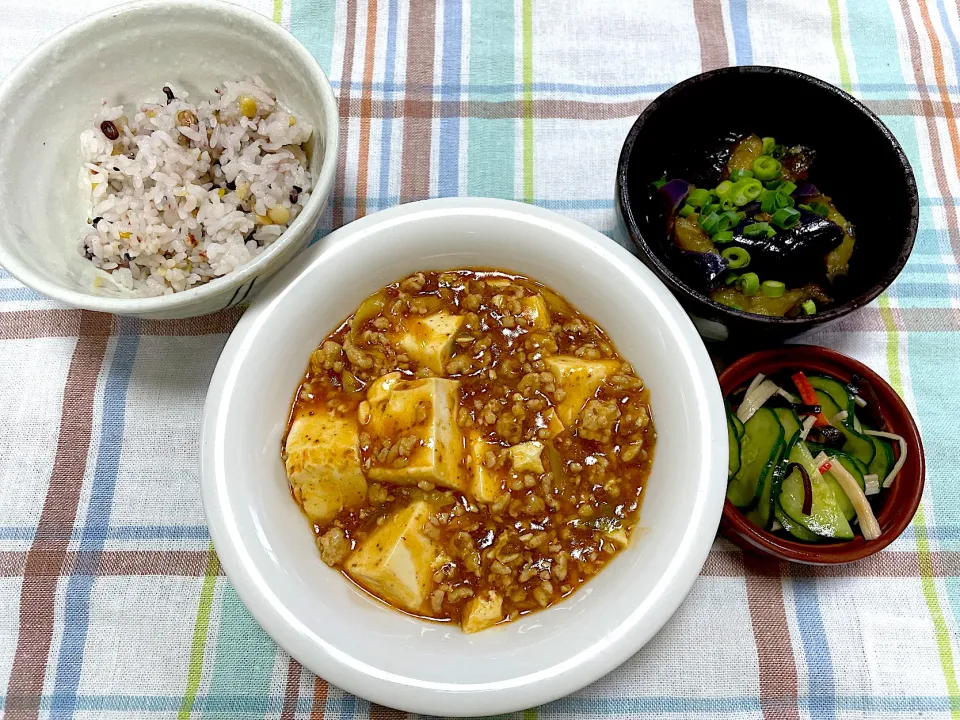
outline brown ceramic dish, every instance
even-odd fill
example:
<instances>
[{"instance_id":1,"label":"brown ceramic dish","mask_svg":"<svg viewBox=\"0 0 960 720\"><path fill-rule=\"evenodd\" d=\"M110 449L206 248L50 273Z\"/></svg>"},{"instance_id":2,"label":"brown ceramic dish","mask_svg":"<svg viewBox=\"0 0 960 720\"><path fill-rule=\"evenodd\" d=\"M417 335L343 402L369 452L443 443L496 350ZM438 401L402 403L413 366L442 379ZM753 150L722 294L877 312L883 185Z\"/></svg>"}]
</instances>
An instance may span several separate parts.
<instances>
[{"instance_id":1,"label":"brown ceramic dish","mask_svg":"<svg viewBox=\"0 0 960 720\"><path fill-rule=\"evenodd\" d=\"M781 370L792 369L827 374L848 383L855 373L868 381L876 395L885 431L897 433L905 438L908 446L908 457L897 479L881 496L878 518L882 533L878 540L868 541L858 534L853 540L836 543L808 543L793 541L763 530L749 521L728 499L725 503L720 528L721 533L745 550L797 563L825 565L856 561L880 551L900 535L910 523L919 505L924 485L925 463L921 439L913 417L902 400L888 383L875 372L860 362L834 351L819 347L803 345L788 345L777 348L749 354L728 367L719 376L724 397L746 385L759 373L767 375Z\"/></svg>"}]
</instances>

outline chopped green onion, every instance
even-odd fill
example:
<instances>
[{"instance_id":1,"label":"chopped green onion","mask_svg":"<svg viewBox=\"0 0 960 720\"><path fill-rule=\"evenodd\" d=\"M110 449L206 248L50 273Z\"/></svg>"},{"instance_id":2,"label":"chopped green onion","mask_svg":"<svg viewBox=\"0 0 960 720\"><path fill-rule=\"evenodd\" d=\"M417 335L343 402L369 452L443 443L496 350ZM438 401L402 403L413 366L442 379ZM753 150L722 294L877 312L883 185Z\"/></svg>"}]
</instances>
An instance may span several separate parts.
<instances>
[{"instance_id":1,"label":"chopped green onion","mask_svg":"<svg viewBox=\"0 0 960 720\"><path fill-rule=\"evenodd\" d=\"M783 296L785 291L785 285L783 282L772 280L767 280L763 282L761 287L763 294L767 297L775 298Z\"/></svg>"},{"instance_id":2,"label":"chopped green onion","mask_svg":"<svg viewBox=\"0 0 960 720\"><path fill-rule=\"evenodd\" d=\"M810 299L802 303L801 307L803 311L806 315L814 315L817 310L815 302L811 299Z\"/></svg>"},{"instance_id":3,"label":"chopped green onion","mask_svg":"<svg viewBox=\"0 0 960 720\"><path fill-rule=\"evenodd\" d=\"M728 195L737 206L743 206L758 198L762 192L763 188L762 184L757 180L753 178L746 178L735 183Z\"/></svg>"},{"instance_id":4,"label":"chopped green onion","mask_svg":"<svg viewBox=\"0 0 960 720\"><path fill-rule=\"evenodd\" d=\"M750 256L747 250L737 246L724 249L720 255L727 260L729 269L740 269L748 266L750 262Z\"/></svg>"},{"instance_id":5,"label":"chopped green onion","mask_svg":"<svg viewBox=\"0 0 960 720\"><path fill-rule=\"evenodd\" d=\"M773 180L779 176L781 168L779 161L769 156L760 156L753 161L752 166L752 170L755 178L764 182Z\"/></svg>"},{"instance_id":6,"label":"chopped green onion","mask_svg":"<svg viewBox=\"0 0 960 720\"><path fill-rule=\"evenodd\" d=\"M687 202L695 207L702 207L711 201L711 195L709 191L701 188L697 188L690 192L687 198Z\"/></svg>"},{"instance_id":7,"label":"chopped green onion","mask_svg":"<svg viewBox=\"0 0 960 720\"><path fill-rule=\"evenodd\" d=\"M733 237L733 232L729 230L724 230L722 231L718 231L712 238L715 243L721 244L732 241Z\"/></svg>"},{"instance_id":8,"label":"chopped green onion","mask_svg":"<svg viewBox=\"0 0 960 720\"><path fill-rule=\"evenodd\" d=\"M763 137L762 140L762 146L761 155L769 155L773 152L776 145L774 137Z\"/></svg>"},{"instance_id":9,"label":"chopped green onion","mask_svg":"<svg viewBox=\"0 0 960 720\"><path fill-rule=\"evenodd\" d=\"M695 212L694 207L689 204L684 204L682 208L680 209L678 214L682 217L686 218L687 217Z\"/></svg>"},{"instance_id":10,"label":"chopped green onion","mask_svg":"<svg viewBox=\"0 0 960 720\"><path fill-rule=\"evenodd\" d=\"M753 173L749 170L735 169L730 172L730 180L734 182L744 179L753 178Z\"/></svg>"},{"instance_id":11,"label":"chopped green onion","mask_svg":"<svg viewBox=\"0 0 960 720\"><path fill-rule=\"evenodd\" d=\"M795 205L795 199L788 194L784 194L782 188L776 192L775 200L777 208L792 207Z\"/></svg>"},{"instance_id":12,"label":"chopped green onion","mask_svg":"<svg viewBox=\"0 0 960 720\"><path fill-rule=\"evenodd\" d=\"M733 187L733 183L729 181L723 181L714 189L714 194L721 198Z\"/></svg>"},{"instance_id":13,"label":"chopped green onion","mask_svg":"<svg viewBox=\"0 0 960 720\"><path fill-rule=\"evenodd\" d=\"M719 220L719 216L715 211L708 214L702 213L698 216L698 221L702 229L707 233L712 235L716 231Z\"/></svg>"},{"instance_id":14,"label":"chopped green onion","mask_svg":"<svg viewBox=\"0 0 960 720\"><path fill-rule=\"evenodd\" d=\"M787 195L791 195L797 189L797 185L794 182L786 181L780 186L779 191Z\"/></svg>"},{"instance_id":15,"label":"chopped green onion","mask_svg":"<svg viewBox=\"0 0 960 720\"><path fill-rule=\"evenodd\" d=\"M777 190L784 184L784 180L775 180L764 183L764 187L770 190Z\"/></svg>"},{"instance_id":16,"label":"chopped green onion","mask_svg":"<svg viewBox=\"0 0 960 720\"><path fill-rule=\"evenodd\" d=\"M743 234L747 237L753 238L768 234L771 226L766 222L758 222L745 226L743 229Z\"/></svg>"},{"instance_id":17,"label":"chopped green onion","mask_svg":"<svg viewBox=\"0 0 960 720\"><path fill-rule=\"evenodd\" d=\"M823 203L819 202L810 203L809 210L823 217L828 217L829 213L829 206Z\"/></svg>"},{"instance_id":18,"label":"chopped green onion","mask_svg":"<svg viewBox=\"0 0 960 720\"><path fill-rule=\"evenodd\" d=\"M761 195L761 211L765 213L771 214L777 210L777 191L775 191L764 189Z\"/></svg>"},{"instance_id":19,"label":"chopped green onion","mask_svg":"<svg viewBox=\"0 0 960 720\"><path fill-rule=\"evenodd\" d=\"M737 282L740 276L738 272L728 271L723 281L726 286L732 285Z\"/></svg>"},{"instance_id":20,"label":"chopped green onion","mask_svg":"<svg viewBox=\"0 0 960 720\"><path fill-rule=\"evenodd\" d=\"M733 210L737 206L731 201L726 199L721 203L721 207L723 211Z\"/></svg>"},{"instance_id":21,"label":"chopped green onion","mask_svg":"<svg viewBox=\"0 0 960 720\"><path fill-rule=\"evenodd\" d=\"M756 273L750 272L741 275L738 281L738 285L742 293L747 296L753 296L758 293L760 286L759 278Z\"/></svg>"},{"instance_id":22,"label":"chopped green onion","mask_svg":"<svg viewBox=\"0 0 960 720\"><path fill-rule=\"evenodd\" d=\"M774 213L771 219L774 225L784 229L789 229L793 227L800 221L800 212L793 208L781 208Z\"/></svg>"},{"instance_id":23,"label":"chopped green onion","mask_svg":"<svg viewBox=\"0 0 960 720\"><path fill-rule=\"evenodd\" d=\"M720 214L723 210L721 203L709 203L704 205L702 209L702 214L706 214L715 213Z\"/></svg>"},{"instance_id":24,"label":"chopped green onion","mask_svg":"<svg viewBox=\"0 0 960 720\"><path fill-rule=\"evenodd\" d=\"M665 178L662 178L652 183L654 187L654 188L658 190L664 186L667 182Z\"/></svg>"},{"instance_id":25,"label":"chopped green onion","mask_svg":"<svg viewBox=\"0 0 960 720\"><path fill-rule=\"evenodd\" d=\"M740 220L739 216L736 212L730 211L725 211L720 217L720 222L718 226L718 231L726 231L738 224Z\"/></svg>"}]
</instances>

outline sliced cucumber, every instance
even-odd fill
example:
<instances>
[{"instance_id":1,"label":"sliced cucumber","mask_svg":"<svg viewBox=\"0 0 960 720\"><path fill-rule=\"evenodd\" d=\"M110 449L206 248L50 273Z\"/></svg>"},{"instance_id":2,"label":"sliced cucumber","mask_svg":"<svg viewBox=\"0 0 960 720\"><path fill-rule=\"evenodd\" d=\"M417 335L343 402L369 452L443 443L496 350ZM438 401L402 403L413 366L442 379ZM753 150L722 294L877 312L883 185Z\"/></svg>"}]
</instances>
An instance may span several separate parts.
<instances>
[{"instance_id":1,"label":"sliced cucumber","mask_svg":"<svg viewBox=\"0 0 960 720\"><path fill-rule=\"evenodd\" d=\"M798 438L802 429L802 425L797 415L792 409L783 407L773 408L780 423L784 429L785 445L785 454L789 454L789 451Z\"/></svg>"},{"instance_id":2,"label":"sliced cucumber","mask_svg":"<svg viewBox=\"0 0 960 720\"><path fill-rule=\"evenodd\" d=\"M800 472L794 467L783 481L779 501L786 515L812 532L823 537L842 539L853 539L853 532L837 501L836 496L819 472L813 457L803 441L794 444L789 456L789 460L802 466L809 476L812 491L811 510L809 514L802 513L805 494L804 485Z\"/></svg>"},{"instance_id":3,"label":"sliced cucumber","mask_svg":"<svg viewBox=\"0 0 960 720\"><path fill-rule=\"evenodd\" d=\"M840 409L838 412L843 410L847 411L848 415L847 419L844 423L852 428L855 415L855 404L852 396L841 382L833 378L825 376L814 375L807 378L814 389L827 393L834 401ZM828 419L832 418L832 415L827 415Z\"/></svg>"},{"instance_id":4,"label":"sliced cucumber","mask_svg":"<svg viewBox=\"0 0 960 720\"><path fill-rule=\"evenodd\" d=\"M816 542L820 540L819 536L811 532L804 527L787 516L783 510L778 499L774 504L774 514L776 519L787 533L799 540L807 542Z\"/></svg>"},{"instance_id":5,"label":"sliced cucumber","mask_svg":"<svg viewBox=\"0 0 960 720\"><path fill-rule=\"evenodd\" d=\"M769 475L772 483L772 473L781 455L783 448L784 431L773 411L768 408L760 408L745 424L745 432L740 444L740 469L729 481L727 496L734 505L740 508L751 508L758 502L764 490L764 483Z\"/></svg>"},{"instance_id":6,"label":"sliced cucumber","mask_svg":"<svg viewBox=\"0 0 960 720\"><path fill-rule=\"evenodd\" d=\"M761 480L761 485L755 507L747 512L747 519L762 529L768 530L772 527L774 494L775 488L778 492L780 481L777 475L777 470L783 455L786 445L782 442L776 451L772 469Z\"/></svg>"},{"instance_id":7,"label":"sliced cucumber","mask_svg":"<svg viewBox=\"0 0 960 720\"><path fill-rule=\"evenodd\" d=\"M742 422L736 414L731 412L730 414L735 428L738 439L742 439L744 435L745 429L744 423Z\"/></svg>"},{"instance_id":8,"label":"sliced cucumber","mask_svg":"<svg viewBox=\"0 0 960 720\"><path fill-rule=\"evenodd\" d=\"M728 479L733 476L739 471L741 463L740 458L740 440L736 433L736 429L732 419L734 416L728 411L727 418L728 440L729 457L728 470Z\"/></svg>"},{"instance_id":9,"label":"sliced cucumber","mask_svg":"<svg viewBox=\"0 0 960 720\"><path fill-rule=\"evenodd\" d=\"M846 441L842 449L846 452L861 460L868 467L873 460L876 451L870 437L862 435L840 421L831 424L845 436ZM816 390L816 394L823 414L831 421L841 410L831 396L822 390Z\"/></svg>"},{"instance_id":10,"label":"sliced cucumber","mask_svg":"<svg viewBox=\"0 0 960 720\"><path fill-rule=\"evenodd\" d=\"M873 443L876 451L874 458L868 465L868 473L876 474L881 484L893 468L895 461L892 445L882 439L875 436L868 435L864 436Z\"/></svg>"}]
</instances>

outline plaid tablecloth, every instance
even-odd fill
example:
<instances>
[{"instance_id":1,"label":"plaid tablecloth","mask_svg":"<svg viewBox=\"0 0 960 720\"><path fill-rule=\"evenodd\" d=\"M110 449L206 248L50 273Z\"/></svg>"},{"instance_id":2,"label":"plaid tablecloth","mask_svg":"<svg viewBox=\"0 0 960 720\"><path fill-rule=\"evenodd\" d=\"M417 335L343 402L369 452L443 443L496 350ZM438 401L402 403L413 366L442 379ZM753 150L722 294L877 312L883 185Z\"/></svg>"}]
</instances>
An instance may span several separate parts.
<instances>
[{"instance_id":1,"label":"plaid tablecloth","mask_svg":"<svg viewBox=\"0 0 960 720\"><path fill-rule=\"evenodd\" d=\"M322 232L384 207L429 196L482 195L517 199L560 211L609 234L613 227L612 181L621 141L636 115L664 88L702 70L729 64L775 64L804 70L849 90L881 115L905 147L917 174L923 209L917 246L905 271L886 295L841 325L806 339L853 355L885 374L906 399L923 430L929 470L922 506L909 530L884 553L848 567L818 570L759 561L719 539L686 602L658 636L620 669L571 697L517 715L526 718L639 717L794 718L960 717L960 441L960 225L960 136L954 103L960 103L960 21L956 0L472 0L246 0L248 4L289 28L322 63L339 95L342 139L333 201ZM198 489L198 432L206 386L236 313L178 322L144 322L64 309L1 274L0 284L0 711L6 718L395 717L401 714L357 699L313 676L276 646L247 613L218 564L204 523ZM0 0L0 77L46 37L112 0ZM883 178L863 178L876 186L882 202Z\"/></svg>"}]
</instances>

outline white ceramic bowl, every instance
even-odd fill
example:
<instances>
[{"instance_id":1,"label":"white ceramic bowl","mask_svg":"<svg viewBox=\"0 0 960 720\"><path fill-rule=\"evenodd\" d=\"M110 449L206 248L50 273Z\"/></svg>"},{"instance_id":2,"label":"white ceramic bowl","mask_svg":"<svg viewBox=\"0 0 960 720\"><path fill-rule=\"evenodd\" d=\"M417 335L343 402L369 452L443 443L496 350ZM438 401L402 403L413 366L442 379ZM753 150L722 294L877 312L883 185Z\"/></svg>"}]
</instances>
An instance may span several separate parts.
<instances>
[{"instance_id":1,"label":"white ceramic bowl","mask_svg":"<svg viewBox=\"0 0 960 720\"><path fill-rule=\"evenodd\" d=\"M270 635L308 668L341 688L384 705L432 715L485 715L534 706L578 690L622 663L653 636L678 607L698 575L718 528L726 484L727 451L725 417L718 383L706 350L690 321L666 288L633 256L596 231L554 213L519 203L482 199L444 199L414 203L379 212L340 229L285 268L247 310L225 348L213 376L204 413L202 451L202 497L211 535L225 570L247 607ZM573 596L550 609L474 635L464 635L458 627L412 619L372 599L321 562L310 527L291 498L279 451L293 395L313 348L371 292L416 270L490 266L529 275L559 292L604 328L649 387L658 441L638 529L629 548Z\"/></svg>"},{"instance_id":2,"label":"white ceramic bowl","mask_svg":"<svg viewBox=\"0 0 960 720\"><path fill-rule=\"evenodd\" d=\"M312 236L331 191L338 147L338 115L334 93L318 63L290 34L265 17L231 4L209 0L153 0L118 6L77 23L49 40L19 65L0 85L0 198L0 264L24 284L65 304L99 311L156 318L192 316L212 312L235 303L249 293L256 279L268 276L285 264ZM315 142L310 165L315 188L303 211L279 240L235 273L181 293L153 298L135 298L117 291L93 290L94 269L78 254L77 245L87 227L87 208L76 181L81 162L79 137L105 98L111 104L128 103L134 106L155 95L167 81L184 88L195 98L209 97L217 83L258 73L286 105L315 125Z\"/></svg>"}]
</instances>

